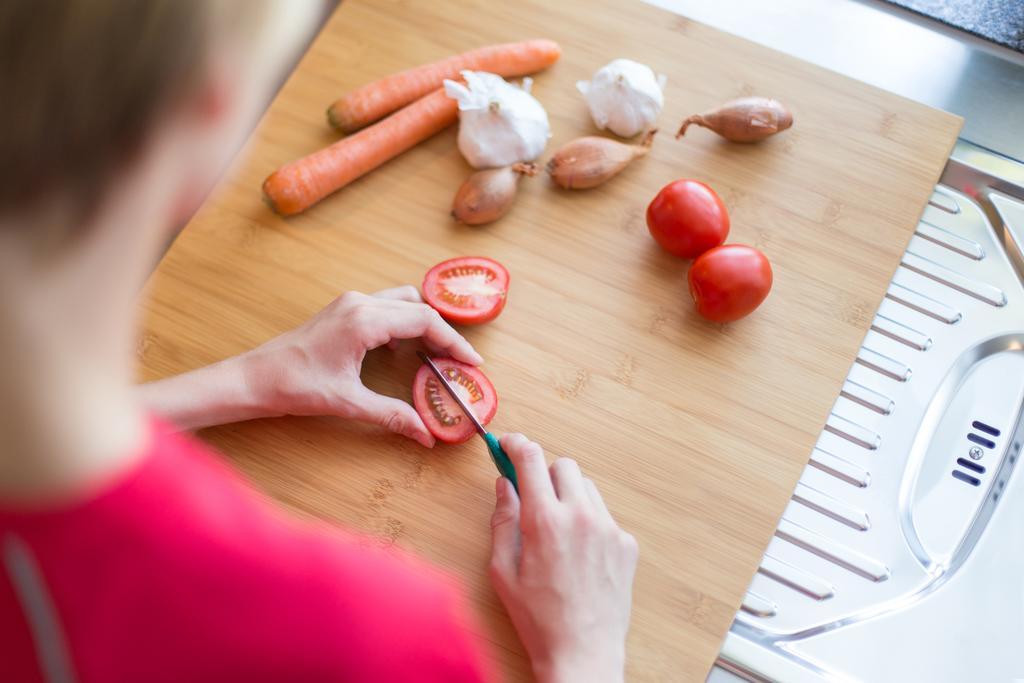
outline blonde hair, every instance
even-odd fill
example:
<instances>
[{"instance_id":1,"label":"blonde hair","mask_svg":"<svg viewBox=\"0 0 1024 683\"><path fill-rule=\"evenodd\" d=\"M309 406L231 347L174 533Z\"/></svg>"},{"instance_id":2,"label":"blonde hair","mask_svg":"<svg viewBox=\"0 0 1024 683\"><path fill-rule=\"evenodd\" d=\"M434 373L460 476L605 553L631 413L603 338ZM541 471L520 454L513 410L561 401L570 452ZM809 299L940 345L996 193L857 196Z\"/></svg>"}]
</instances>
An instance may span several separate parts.
<instances>
[{"instance_id":1,"label":"blonde hair","mask_svg":"<svg viewBox=\"0 0 1024 683\"><path fill-rule=\"evenodd\" d=\"M0 85L6 93L0 111L0 216L30 210L58 198L77 212L89 213L105 195L111 176L138 152L162 109L199 82L216 25L223 23L225 6L247 11L261 4L218 0L6 0L0 3Z\"/></svg>"}]
</instances>

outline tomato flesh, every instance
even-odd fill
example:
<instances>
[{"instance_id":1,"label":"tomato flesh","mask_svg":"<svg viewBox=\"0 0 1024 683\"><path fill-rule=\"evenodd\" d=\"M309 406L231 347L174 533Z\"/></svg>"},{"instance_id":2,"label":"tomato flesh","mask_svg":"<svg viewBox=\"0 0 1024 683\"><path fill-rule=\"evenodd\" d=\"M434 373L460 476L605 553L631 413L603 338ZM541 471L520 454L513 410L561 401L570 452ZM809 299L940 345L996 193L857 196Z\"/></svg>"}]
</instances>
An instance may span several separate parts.
<instances>
[{"instance_id":1,"label":"tomato flesh","mask_svg":"<svg viewBox=\"0 0 1024 683\"><path fill-rule=\"evenodd\" d=\"M770 263L763 253L752 247L740 244L730 244L717 247L704 253L693 262L688 274L689 288L700 315L709 320L723 323L735 321L750 314L765 300L772 286L773 275Z\"/></svg>"},{"instance_id":2,"label":"tomato flesh","mask_svg":"<svg viewBox=\"0 0 1024 683\"><path fill-rule=\"evenodd\" d=\"M717 194L707 185L695 180L681 179L667 185L657 194L648 207L646 217L650 233L659 245L669 252L684 259L692 259L724 242L729 232L730 222L726 207Z\"/></svg>"},{"instance_id":3,"label":"tomato flesh","mask_svg":"<svg viewBox=\"0 0 1024 683\"><path fill-rule=\"evenodd\" d=\"M485 323L497 317L505 306L510 278L507 270L497 261L484 257L461 257L444 261L431 268L426 275L422 287L424 300L451 323L468 325Z\"/></svg>"},{"instance_id":4,"label":"tomato flesh","mask_svg":"<svg viewBox=\"0 0 1024 683\"><path fill-rule=\"evenodd\" d=\"M471 438L476 429L429 368L425 365L419 368L413 383L413 404L427 428L438 440L448 443L461 443ZM433 359L435 364L481 423L487 425L496 413L498 400L494 387L479 368L448 358Z\"/></svg>"}]
</instances>

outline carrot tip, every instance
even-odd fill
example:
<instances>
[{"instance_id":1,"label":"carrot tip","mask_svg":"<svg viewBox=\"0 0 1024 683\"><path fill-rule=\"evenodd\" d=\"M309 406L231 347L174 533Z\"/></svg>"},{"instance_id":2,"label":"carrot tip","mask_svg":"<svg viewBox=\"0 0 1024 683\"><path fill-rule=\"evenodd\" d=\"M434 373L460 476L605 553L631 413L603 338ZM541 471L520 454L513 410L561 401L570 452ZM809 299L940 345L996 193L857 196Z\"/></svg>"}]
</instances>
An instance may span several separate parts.
<instances>
[{"instance_id":1,"label":"carrot tip","mask_svg":"<svg viewBox=\"0 0 1024 683\"><path fill-rule=\"evenodd\" d=\"M345 133L346 131L338 117L333 104L326 109L326 117L329 125L338 132Z\"/></svg>"},{"instance_id":2,"label":"carrot tip","mask_svg":"<svg viewBox=\"0 0 1024 683\"><path fill-rule=\"evenodd\" d=\"M265 183L261 193L262 201L276 214L283 216L276 203L271 197L266 190Z\"/></svg>"}]
</instances>

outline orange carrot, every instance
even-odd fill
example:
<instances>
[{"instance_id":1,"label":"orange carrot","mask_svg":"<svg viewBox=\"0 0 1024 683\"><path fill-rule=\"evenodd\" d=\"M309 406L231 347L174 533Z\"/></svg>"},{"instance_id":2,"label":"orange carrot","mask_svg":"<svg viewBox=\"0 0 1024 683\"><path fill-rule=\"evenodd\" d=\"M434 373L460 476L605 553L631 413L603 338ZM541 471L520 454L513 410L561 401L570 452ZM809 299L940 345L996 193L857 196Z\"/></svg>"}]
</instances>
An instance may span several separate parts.
<instances>
[{"instance_id":1,"label":"orange carrot","mask_svg":"<svg viewBox=\"0 0 1024 683\"><path fill-rule=\"evenodd\" d=\"M561 47L551 40L537 39L519 42L499 44L483 47L432 63L409 69L370 83L350 92L333 103L327 110L327 117L330 124L341 132L350 133L375 121L442 86L444 79L457 79L462 70L477 70L495 73L504 77L522 76L542 70L554 63L561 56Z\"/></svg>"},{"instance_id":2,"label":"orange carrot","mask_svg":"<svg viewBox=\"0 0 1024 683\"><path fill-rule=\"evenodd\" d=\"M446 96L443 90L437 90L379 122L314 153L285 165L269 176L262 185L265 200L279 214L287 216L302 212L322 199L457 121L457 103Z\"/></svg>"}]
</instances>

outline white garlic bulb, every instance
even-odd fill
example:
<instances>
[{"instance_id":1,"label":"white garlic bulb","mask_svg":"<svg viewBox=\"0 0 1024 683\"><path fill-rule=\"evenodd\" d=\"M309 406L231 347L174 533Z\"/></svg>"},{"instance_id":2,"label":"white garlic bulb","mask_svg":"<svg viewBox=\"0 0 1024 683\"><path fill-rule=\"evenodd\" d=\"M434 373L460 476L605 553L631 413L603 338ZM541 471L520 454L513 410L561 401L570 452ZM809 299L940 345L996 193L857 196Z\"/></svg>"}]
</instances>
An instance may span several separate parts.
<instances>
[{"instance_id":1,"label":"white garlic bulb","mask_svg":"<svg viewBox=\"0 0 1024 683\"><path fill-rule=\"evenodd\" d=\"M533 161L541 155L551 135L547 113L539 101L530 94L532 79L524 78L522 87L516 87L497 75L485 72L462 71L466 85L450 80L444 80L446 94L458 102L460 122L458 137L458 148L470 165L477 169L503 167L520 162Z\"/></svg>"},{"instance_id":2,"label":"white garlic bulb","mask_svg":"<svg viewBox=\"0 0 1024 683\"><path fill-rule=\"evenodd\" d=\"M589 81L577 81L577 88L584 95L595 123L600 130L608 129L622 137L633 137L653 125L664 104L663 91L666 80L664 75L657 76L649 66L627 59L616 59L598 70Z\"/></svg>"}]
</instances>

